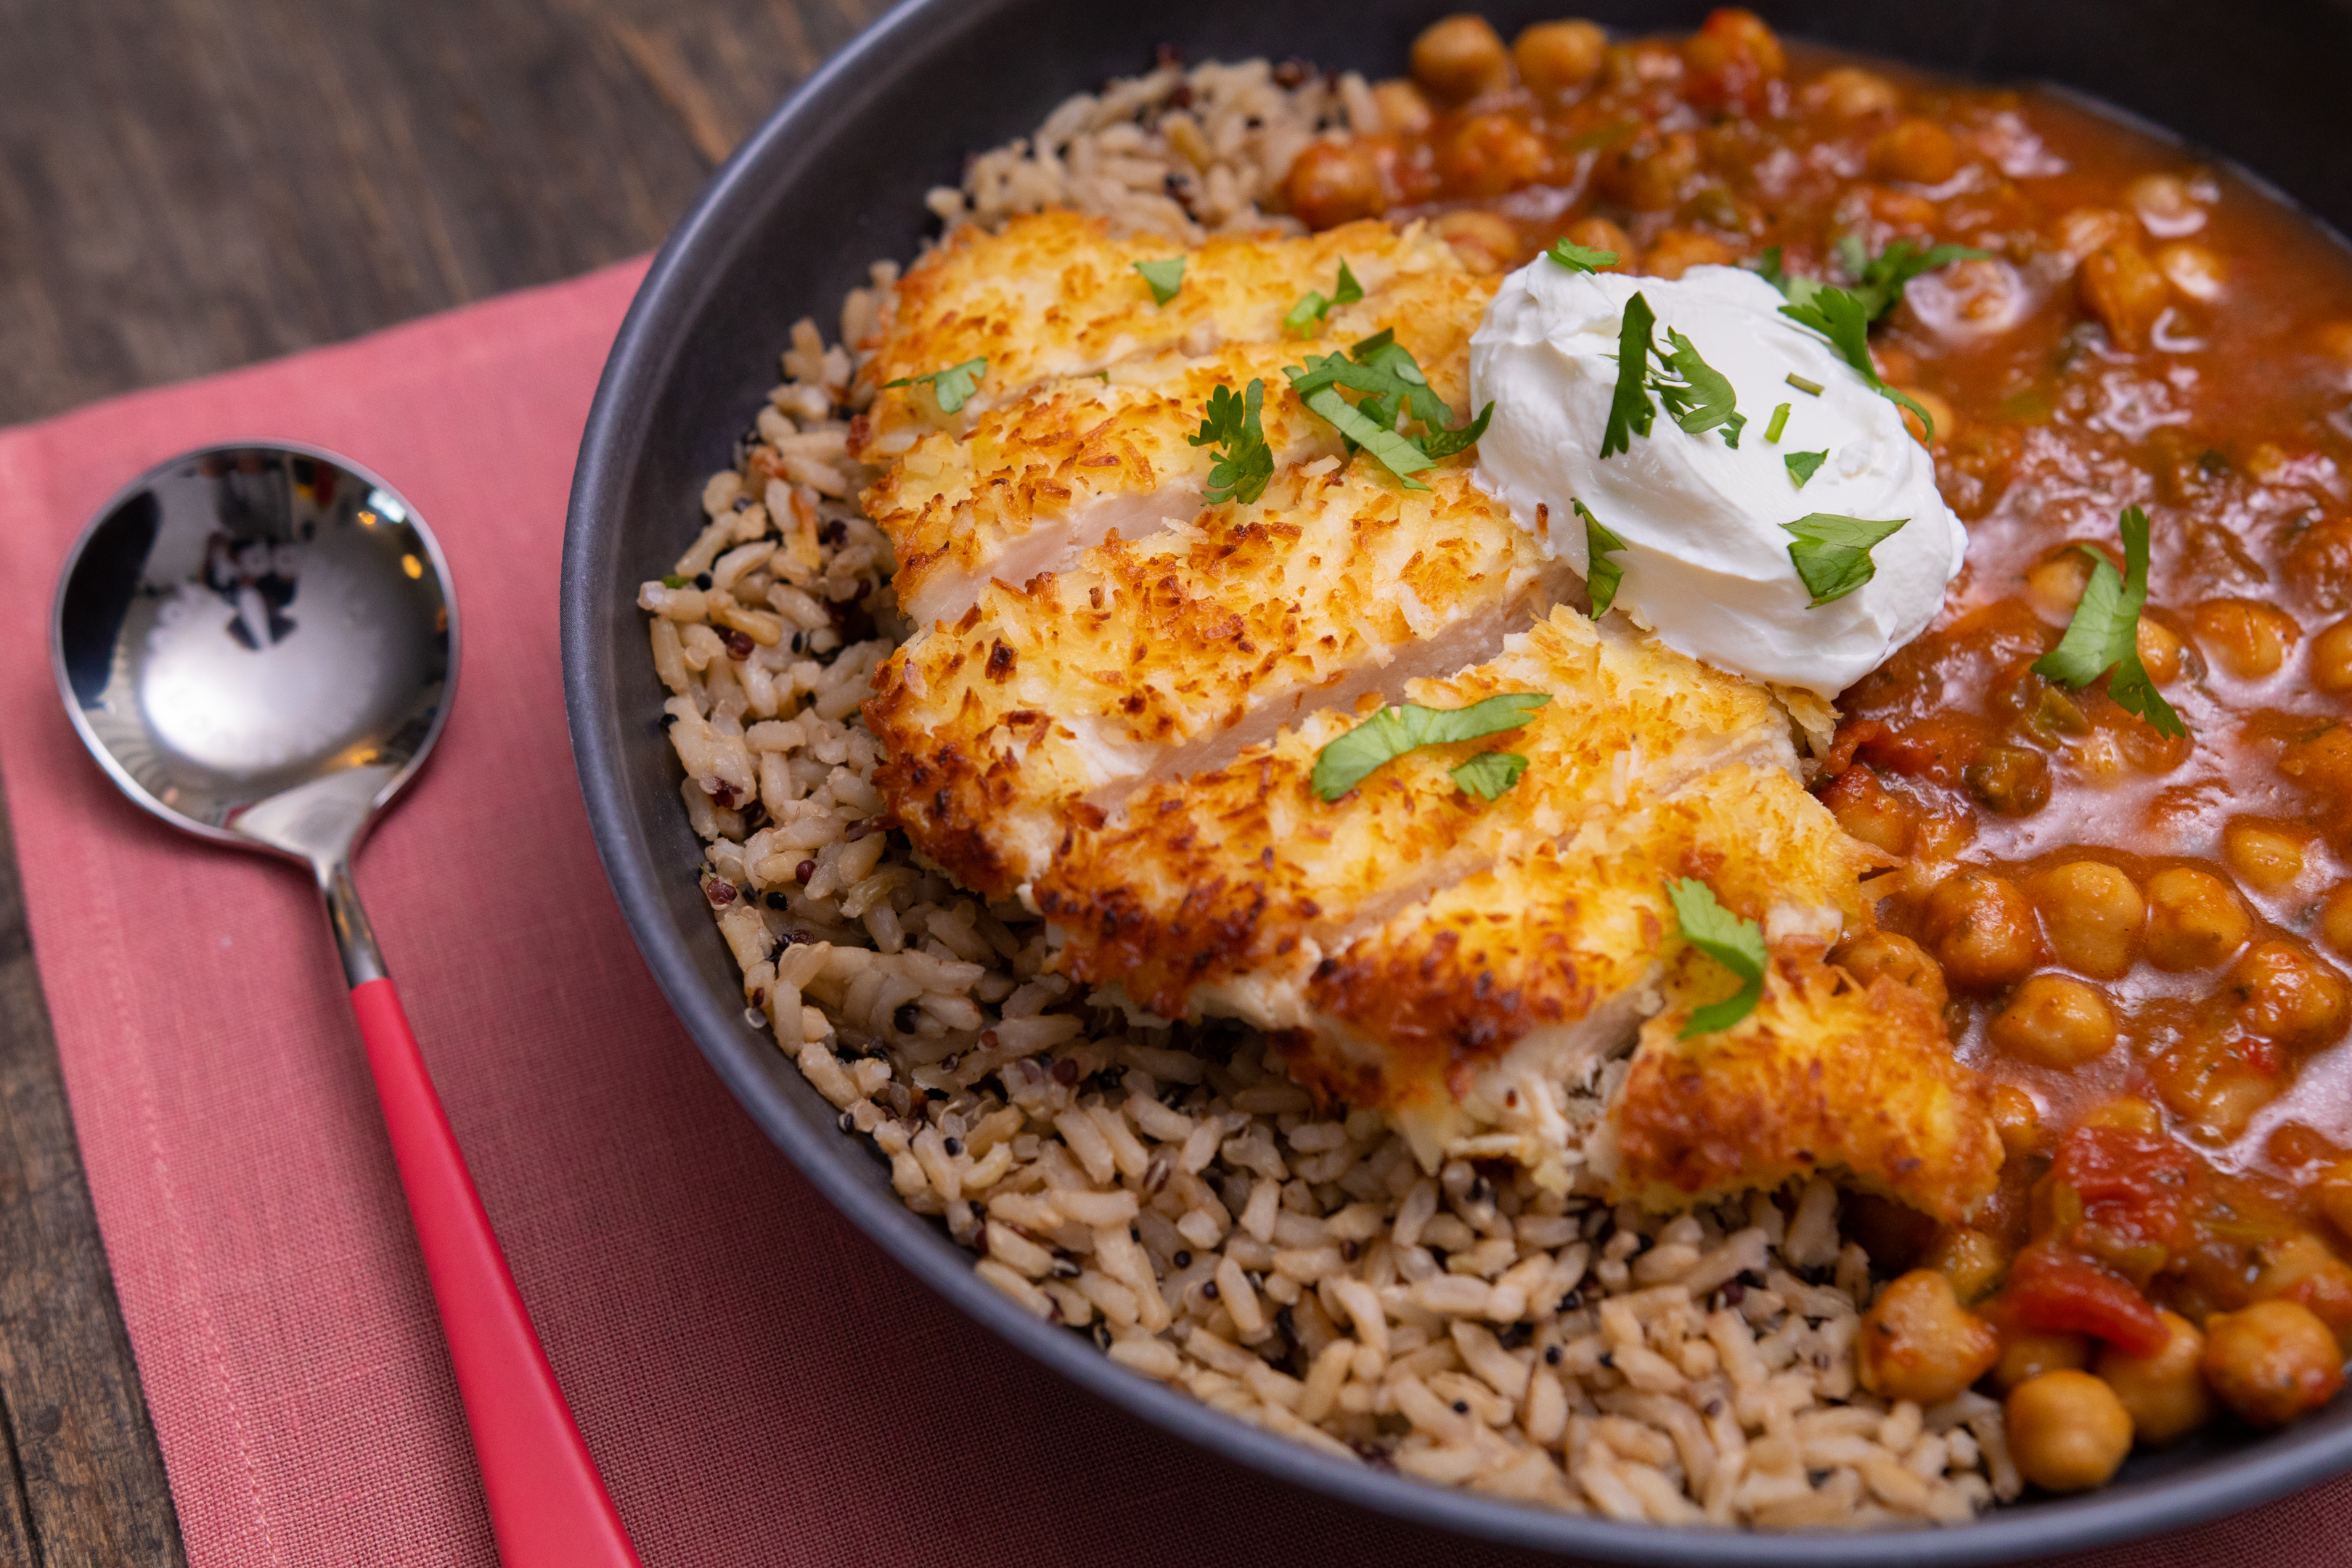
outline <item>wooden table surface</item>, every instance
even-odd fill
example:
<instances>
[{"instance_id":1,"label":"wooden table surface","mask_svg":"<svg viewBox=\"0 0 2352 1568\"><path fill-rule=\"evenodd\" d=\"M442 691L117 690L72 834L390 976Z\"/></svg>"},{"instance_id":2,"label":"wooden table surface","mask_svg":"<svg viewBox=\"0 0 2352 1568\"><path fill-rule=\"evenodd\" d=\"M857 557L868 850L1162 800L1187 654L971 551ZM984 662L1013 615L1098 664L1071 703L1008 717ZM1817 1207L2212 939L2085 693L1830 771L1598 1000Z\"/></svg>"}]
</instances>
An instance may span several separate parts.
<instances>
[{"instance_id":1,"label":"wooden table surface","mask_svg":"<svg viewBox=\"0 0 2352 1568\"><path fill-rule=\"evenodd\" d=\"M715 164L787 89L883 8L884 0L190 0L158 6L115 0L0 0L0 425L331 342L502 291L566 277L656 246ZM85 1184L39 984L3 804L0 807L0 1427L8 1470L0 1487L0 1563L57 1568L134 1568L186 1562Z\"/></svg>"}]
</instances>

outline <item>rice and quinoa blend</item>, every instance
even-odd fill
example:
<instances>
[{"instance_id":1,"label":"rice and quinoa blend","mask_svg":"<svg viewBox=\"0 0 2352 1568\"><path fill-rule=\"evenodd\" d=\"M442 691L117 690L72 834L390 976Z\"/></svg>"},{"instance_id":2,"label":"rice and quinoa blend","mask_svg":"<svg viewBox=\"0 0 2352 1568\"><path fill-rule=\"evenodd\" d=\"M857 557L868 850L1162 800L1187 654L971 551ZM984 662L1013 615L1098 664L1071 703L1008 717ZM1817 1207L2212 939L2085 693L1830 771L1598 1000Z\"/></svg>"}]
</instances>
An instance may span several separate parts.
<instances>
[{"instance_id":1,"label":"rice and quinoa blend","mask_svg":"<svg viewBox=\"0 0 2352 1568\"><path fill-rule=\"evenodd\" d=\"M1030 1312L1088 1335L1116 1362L1228 1414L1342 1458L1547 1507L1658 1523L1848 1529L1961 1521L2020 1489L1997 1403L1973 1392L1930 1409L1860 1390L1853 1340L1874 1286L1865 1253L1839 1230L1840 1193L1829 1181L1672 1216L1541 1190L1508 1163L1451 1163L1431 1178L1376 1113L1316 1105L1244 1027L1139 1027L1052 974L1045 925L1014 903L983 903L916 862L871 779L880 751L858 712L873 671L909 630L892 600L890 543L856 508L873 474L845 458L847 421L867 397L854 374L898 268L884 261L843 306L839 345L802 320L738 462L705 486L707 525L666 580L641 588L688 814L706 847L700 885L743 973L748 1013L890 1165L897 1193L975 1253L977 1272ZM1256 203L1322 130L1370 127L1377 112L1363 80L1256 61L1160 68L1063 103L1033 138L973 158L961 190L935 190L928 205L949 226L1059 205L1192 242L1213 228L1297 228Z\"/></svg>"}]
</instances>

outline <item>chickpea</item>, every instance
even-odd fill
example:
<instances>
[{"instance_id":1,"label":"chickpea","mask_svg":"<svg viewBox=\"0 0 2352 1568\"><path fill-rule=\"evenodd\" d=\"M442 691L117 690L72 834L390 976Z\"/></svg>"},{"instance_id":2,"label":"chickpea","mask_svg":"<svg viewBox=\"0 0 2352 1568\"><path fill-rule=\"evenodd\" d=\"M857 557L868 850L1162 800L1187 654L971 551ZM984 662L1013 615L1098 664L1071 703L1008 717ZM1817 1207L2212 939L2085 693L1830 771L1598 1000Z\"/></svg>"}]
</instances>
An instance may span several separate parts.
<instances>
[{"instance_id":1,"label":"chickpea","mask_svg":"<svg viewBox=\"0 0 2352 1568\"><path fill-rule=\"evenodd\" d=\"M1962 163L1962 150L1949 132L1933 121L1921 118L1905 119L1872 139L1867 151L1868 170L1876 177L1928 185L1940 184L1957 174Z\"/></svg>"},{"instance_id":2,"label":"chickpea","mask_svg":"<svg viewBox=\"0 0 2352 1568\"><path fill-rule=\"evenodd\" d=\"M1991 1324L1959 1306L1950 1279L1934 1268L1917 1268L1890 1283L1863 1315L1857 1344L1859 1374L1864 1387L1890 1400L1911 1399L1925 1406L1953 1397L1985 1373L2000 1357L2000 1340Z\"/></svg>"},{"instance_id":3,"label":"chickpea","mask_svg":"<svg viewBox=\"0 0 2352 1568\"><path fill-rule=\"evenodd\" d=\"M2084 307L2098 319L2116 346L2129 353L2146 349L2158 320L2170 304L2171 286L2138 243L2123 239L2096 250L2082 261L2076 283Z\"/></svg>"},{"instance_id":4,"label":"chickpea","mask_svg":"<svg viewBox=\"0 0 2352 1568\"><path fill-rule=\"evenodd\" d=\"M2145 885L2149 914L2146 941L2147 957L2158 968L2174 973L2215 966L2243 946L2252 932L2252 921L2234 890L2220 878L2197 868L2175 867L2158 872Z\"/></svg>"},{"instance_id":5,"label":"chickpea","mask_svg":"<svg viewBox=\"0 0 2352 1568\"><path fill-rule=\"evenodd\" d=\"M1424 132L1433 121L1434 111L1423 92L1408 79L1391 79L1374 85L1370 90L1380 117L1379 130L1391 134L1410 136Z\"/></svg>"},{"instance_id":6,"label":"chickpea","mask_svg":"<svg viewBox=\"0 0 2352 1568\"><path fill-rule=\"evenodd\" d=\"M2322 905L2320 915L2320 931L2324 940L2339 952L2352 956L2352 881L2338 883L2328 894Z\"/></svg>"},{"instance_id":7,"label":"chickpea","mask_svg":"<svg viewBox=\"0 0 2352 1568\"><path fill-rule=\"evenodd\" d=\"M2273 1300L2254 1304L2238 1312L2214 1314L2207 1321L2203 1367L2210 1384L2221 1401L2248 1422L2260 1426L2281 1426L2328 1401L2341 1386L2343 1356L2333 1334L2309 1309L2291 1301Z\"/></svg>"},{"instance_id":8,"label":"chickpea","mask_svg":"<svg viewBox=\"0 0 2352 1568\"><path fill-rule=\"evenodd\" d=\"M2256 1301L2284 1300L2305 1307L2335 1334L2340 1346L2352 1350L2352 1272L2315 1233L2305 1231L2264 1244L2256 1252L2257 1271L2247 1286L2249 1298Z\"/></svg>"},{"instance_id":9,"label":"chickpea","mask_svg":"<svg viewBox=\"0 0 2352 1568\"><path fill-rule=\"evenodd\" d=\"M2174 1312L2163 1311L2158 1314L2169 1336L2164 1347L2147 1356L2132 1356L2111 1345L2102 1350L2095 1368L2095 1375L2111 1388L2131 1419L2136 1439L2151 1447L2168 1444L2210 1422L2217 1409L2201 1371L2206 1339L2190 1322Z\"/></svg>"},{"instance_id":10,"label":"chickpea","mask_svg":"<svg viewBox=\"0 0 2352 1568\"><path fill-rule=\"evenodd\" d=\"M2318 635L2313 644L2310 660L2310 683L2317 690L2331 695L2343 695L2352 691L2352 618L2338 622Z\"/></svg>"},{"instance_id":11,"label":"chickpea","mask_svg":"<svg viewBox=\"0 0 2352 1568\"><path fill-rule=\"evenodd\" d=\"M2242 679L2263 679L2278 671L2300 636L2300 627L2292 616L2273 606L2249 600L2232 598L2210 600L2196 607L2191 619L2201 647L2227 672Z\"/></svg>"},{"instance_id":12,"label":"chickpea","mask_svg":"<svg viewBox=\"0 0 2352 1568\"><path fill-rule=\"evenodd\" d=\"M2169 683L2179 675L2183 643L2179 635L2143 612L2136 630L2136 648L2149 677L2159 685Z\"/></svg>"},{"instance_id":13,"label":"chickpea","mask_svg":"<svg viewBox=\"0 0 2352 1568\"><path fill-rule=\"evenodd\" d=\"M1311 142L1297 156L1284 182L1285 197L1291 212L1312 229L1326 229L1347 222L1377 216L1385 208L1385 195L1377 160L1371 149L1358 141Z\"/></svg>"},{"instance_id":14,"label":"chickpea","mask_svg":"<svg viewBox=\"0 0 2352 1568\"><path fill-rule=\"evenodd\" d=\"M1433 226L1473 272L1500 272L1514 265L1523 247L1518 232L1509 221L1497 215L1475 209L1464 209L1442 216Z\"/></svg>"},{"instance_id":15,"label":"chickpea","mask_svg":"<svg viewBox=\"0 0 2352 1568\"><path fill-rule=\"evenodd\" d=\"M2060 1369L2037 1376L2010 1392L2005 1406L2008 1442L2019 1470L2030 1481L2050 1491L2076 1491L2101 1486L2112 1477L2130 1450L2133 1430L2131 1417L2116 1393L2098 1378L2080 1370Z\"/></svg>"},{"instance_id":16,"label":"chickpea","mask_svg":"<svg viewBox=\"0 0 2352 1568\"><path fill-rule=\"evenodd\" d=\"M2137 237L2137 222L2121 212L2106 208L2079 207L2069 210L2059 218L2053 234L2061 248L2077 264L2113 243Z\"/></svg>"},{"instance_id":17,"label":"chickpea","mask_svg":"<svg viewBox=\"0 0 2352 1568\"><path fill-rule=\"evenodd\" d=\"M1996 1131L2009 1157L2018 1157L2034 1151L2040 1141L2039 1109L2031 1094L2012 1084L1997 1085L1993 1098L1993 1118Z\"/></svg>"},{"instance_id":18,"label":"chickpea","mask_svg":"<svg viewBox=\"0 0 2352 1568\"><path fill-rule=\"evenodd\" d=\"M1512 56L1523 85L1539 95L1557 94L1583 86L1600 73L1607 47L1606 34L1598 25L1582 19L1534 24L1522 31L1512 46Z\"/></svg>"},{"instance_id":19,"label":"chickpea","mask_svg":"<svg viewBox=\"0 0 2352 1568\"><path fill-rule=\"evenodd\" d=\"M2334 1163L2315 1186L2315 1195L2320 1210L2343 1237L2352 1239L2352 1157Z\"/></svg>"},{"instance_id":20,"label":"chickpea","mask_svg":"<svg viewBox=\"0 0 2352 1568\"><path fill-rule=\"evenodd\" d=\"M1828 110L1843 119L1860 120L1895 111L1900 107L1900 94L1893 83L1881 74L1858 68L1841 68L1823 74L1812 85L1807 96L1817 99Z\"/></svg>"},{"instance_id":21,"label":"chickpea","mask_svg":"<svg viewBox=\"0 0 2352 1568\"><path fill-rule=\"evenodd\" d=\"M1643 263L1643 272L1666 279L1679 279L1691 267L1704 265L1730 265L1738 259L1737 254L1728 245L1710 235L1686 228L1668 228L1657 234Z\"/></svg>"},{"instance_id":22,"label":"chickpea","mask_svg":"<svg viewBox=\"0 0 2352 1568\"><path fill-rule=\"evenodd\" d=\"M1856 764L1841 772L1821 797L1846 833L1891 855L1900 856L1908 852L1917 813L1907 800L1887 790L1869 766Z\"/></svg>"},{"instance_id":23,"label":"chickpea","mask_svg":"<svg viewBox=\"0 0 2352 1568\"><path fill-rule=\"evenodd\" d=\"M1505 113L1474 115L1454 131L1439 151L1436 165L1450 195L1473 199L1490 199L1541 180L1549 164L1549 150L1541 136L1521 121Z\"/></svg>"},{"instance_id":24,"label":"chickpea","mask_svg":"<svg viewBox=\"0 0 2352 1568\"><path fill-rule=\"evenodd\" d=\"M2341 1029L2347 1006L2347 984L2333 969L2292 942L2273 939L2254 945L2233 964L2224 982L2224 990L2233 997L2240 1019L2249 1030L2263 1037L2296 1045L2313 1045L2325 1041Z\"/></svg>"},{"instance_id":25,"label":"chickpea","mask_svg":"<svg viewBox=\"0 0 2352 1568\"><path fill-rule=\"evenodd\" d=\"M1658 132L1645 131L1601 156L1595 172L1595 181L1603 195L1641 212L1660 211L1674 206L1681 198L1685 184L1697 172L1700 161L1697 141L1689 132Z\"/></svg>"},{"instance_id":26,"label":"chickpea","mask_svg":"<svg viewBox=\"0 0 2352 1568\"><path fill-rule=\"evenodd\" d=\"M2280 576L2321 609L2333 615L2352 607L2352 519L2332 519L2316 523L2305 531L2287 555Z\"/></svg>"},{"instance_id":27,"label":"chickpea","mask_svg":"<svg viewBox=\"0 0 2352 1568\"><path fill-rule=\"evenodd\" d=\"M2160 238L2178 238L2196 232L2204 226L2208 216L2188 181L2171 174L2153 173L2135 178L2126 189L2125 198L2151 235Z\"/></svg>"},{"instance_id":28,"label":"chickpea","mask_svg":"<svg viewBox=\"0 0 2352 1568\"><path fill-rule=\"evenodd\" d=\"M2162 246L2156 254L2157 265L2167 279L2185 296L2208 303L2220 298L2225 288L2226 270L2221 258L2207 247L2192 242L2178 242Z\"/></svg>"},{"instance_id":29,"label":"chickpea","mask_svg":"<svg viewBox=\"0 0 2352 1568\"><path fill-rule=\"evenodd\" d=\"M1875 931L1848 940L1832 952L1832 960L1843 966L1854 980L1865 986L1882 976L1917 991L1939 1015L1949 999L1942 972L1933 958L1914 940L1892 931Z\"/></svg>"},{"instance_id":30,"label":"chickpea","mask_svg":"<svg viewBox=\"0 0 2352 1568\"><path fill-rule=\"evenodd\" d=\"M2069 622L2089 582L2095 564L2074 547L2066 544L2029 569L2025 574L2026 596L2037 614L2055 625L2063 626Z\"/></svg>"},{"instance_id":31,"label":"chickpea","mask_svg":"<svg viewBox=\"0 0 2352 1568\"><path fill-rule=\"evenodd\" d=\"M1992 1373L1996 1383L2005 1393L2051 1371L2081 1370L2091 1364L2092 1341L2085 1334L2068 1332L2042 1332L2026 1331L2002 1334L2003 1352Z\"/></svg>"},{"instance_id":32,"label":"chickpea","mask_svg":"<svg viewBox=\"0 0 2352 1568\"><path fill-rule=\"evenodd\" d=\"M2000 1243L1984 1232L1968 1226L1945 1229L1932 1247L1923 1266L1941 1271L1951 1283L1957 1300L1969 1306L1990 1294L2007 1267L2008 1256Z\"/></svg>"},{"instance_id":33,"label":"chickpea","mask_svg":"<svg viewBox=\"0 0 2352 1568\"><path fill-rule=\"evenodd\" d=\"M2045 935L2059 963L2093 978L2113 980L2125 975L2133 963L2146 918L2146 903L2136 882L2120 868L2096 860L2069 862L2034 877L2026 889L2041 917Z\"/></svg>"},{"instance_id":34,"label":"chickpea","mask_svg":"<svg viewBox=\"0 0 2352 1568\"><path fill-rule=\"evenodd\" d=\"M1690 80L1685 95L1701 107L1746 107L1760 102L1768 82L1782 77L1786 70L1785 50L1769 26L1750 11L1727 7L1713 11L1700 28L1684 42L1682 52Z\"/></svg>"},{"instance_id":35,"label":"chickpea","mask_svg":"<svg viewBox=\"0 0 2352 1568\"><path fill-rule=\"evenodd\" d=\"M1926 923L1927 944L1941 964L1948 984L1960 991L1993 991L2023 979L2041 955L2032 907L2013 883L1997 874L1968 868L1947 877L1928 896Z\"/></svg>"},{"instance_id":36,"label":"chickpea","mask_svg":"<svg viewBox=\"0 0 2352 1568\"><path fill-rule=\"evenodd\" d=\"M1412 46L1409 65L1413 80L1434 100L1443 104L1457 103L1508 85L1509 60L1499 37L1483 16L1460 13L1437 21L1420 34Z\"/></svg>"},{"instance_id":37,"label":"chickpea","mask_svg":"<svg viewBox=\"0 0 2352 1568\"><path fill-rule=\"evenodd\" d=\"M1988 1032L1995 1047L2015 1058L2053 1068L2069 1068L2100 1058L2114 1047L2117 1030L2112 1012L2098 990L2084 982L2062 975L2038 973L2020 985L2006 1006L1991 1019Z\"/></svg>"},{"instance_id":38,"label":"chickpea","mask_svg":"<svg viewBox=\"0 0 2352 1568\"><path fill-rule=\"evenodd\" d=\"M2305 842L2297 836L2253 818L2240 816L2225 825L2222 838L2223 857L2242 884L2265 893L2277 893L2291 886L2301 877L2305 865Z\"/></svg>"}]
</instances>

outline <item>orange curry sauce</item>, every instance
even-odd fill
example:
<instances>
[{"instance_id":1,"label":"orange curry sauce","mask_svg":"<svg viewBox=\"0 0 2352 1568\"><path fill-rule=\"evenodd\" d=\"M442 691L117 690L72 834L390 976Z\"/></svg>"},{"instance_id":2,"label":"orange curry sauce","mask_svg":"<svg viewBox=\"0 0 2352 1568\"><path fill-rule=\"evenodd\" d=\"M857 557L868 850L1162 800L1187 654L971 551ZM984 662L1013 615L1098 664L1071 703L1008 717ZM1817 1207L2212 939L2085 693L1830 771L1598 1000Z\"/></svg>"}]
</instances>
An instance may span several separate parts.
<instances>
[{"instance_id":1,"label":"orange curry sauce","mask_svg":"<svg viewBox=\"0 0 2352 1568\"><path fill-rule=\"evenodd\" d=\"M1724 11L1692 37L1605 44L1593 28L1503 67L1415 58L1415 78L1376 87L1385 130L1308 149L1286 182L1291 210L1318 228L1362 216L1429 216L1475 266L1517 267L1559 236L1620 252L1630 270L1673 278L1695 263L1754 261L1779 246L1788 270L1843 284L1842 237L1874 256L1897 238L1969 245L1992 253L1922 277L1872 336L1883 374L1936 414L1940 488L1970 531L1968 566L1930 631L1843 696L1843 729L1819 792L1853 833L1908 860L1887 878L1882 936L1850 961L1907 974L1941 997L1959 1055L1997 1080L2008 1163L1974 1237L1931 1236L1899 1212L1864 1220L1876 1260L1897 1268L1976 1248L2033 1326L2147 1342L2155 1302L2195 1320L2275 1295L2304 1302L2352 1346L2352 1272L2340 1260L2352 1220L2352 989L2340 967L2352 938L2352 259L2316 225L2221 170L2052 93L1965 87L1780 43L1754 16ZM2153 565L2141 656L2190 733L2169 741L2094 687L2069 692L2027 668L2058 641L2088 574L2084 543L2121 564L2117 512L2134 502L2152 520Z\"/></svg>"}]
</instances>

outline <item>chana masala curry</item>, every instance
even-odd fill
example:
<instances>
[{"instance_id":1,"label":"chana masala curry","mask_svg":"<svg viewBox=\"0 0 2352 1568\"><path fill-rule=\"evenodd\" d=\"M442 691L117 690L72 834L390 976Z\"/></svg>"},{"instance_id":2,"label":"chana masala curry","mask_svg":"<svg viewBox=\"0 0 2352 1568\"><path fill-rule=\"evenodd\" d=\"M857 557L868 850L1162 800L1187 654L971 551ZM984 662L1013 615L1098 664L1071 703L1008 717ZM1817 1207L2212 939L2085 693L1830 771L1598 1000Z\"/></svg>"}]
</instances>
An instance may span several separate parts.
<instances>
[{"instance_id":1,"label":"chana masala curry","mask_svg":"<svg viewBox=\"0 0 2352 1568\"><path fill-rule=\"evenodd\" d=\"M1887 296L1868 341L1879 374L1932 418L1938 488L1968 528L1967 564L1929 629L1844 693L1815 791L1850 834L1886 853L1877 930L1831 954L1856 978L1892 976L1938 1009L1958 1058L1992 1079L2004 1159L1997 1189L1958 1226L1864 1199L1870 1253L1899 1274L1864 1322L1864 1376L1895 1397L1942 1398L1980 1378L2007 1394L2020 1464L2046 1486L2094 1484L2115 1468L2116 1405L2141 1445L2168 1442L2228 1410L2259 1426L2286 1422L2334 1396L2352 1335L2352 1095L2343 1042L2352 1016L2352 268L2332 235L2221 169L2053 94L1953 85L1785 44L1751 14L1720 10L1693 37L1613 43L1589 23L1542 24L1507 44L1477 17L1449 17L1417 40L1410 77L1374 87L1386 131L1316 142L1287 174L1288 207L1317 231L1360 218L1424 216L1473 267L1501 272L1563 237L1645 276L1727 262ZM2088 592L2105 611L2143 582L2146 602L2126 634L2158 703L2121 694L2130 660L2082 685L2047 673ZM2126 559L2127 508L2146 519L2146 563ZM1905 279L1874 263L1891 254L1939 261Z\"/></svg>"}]
</instances>

